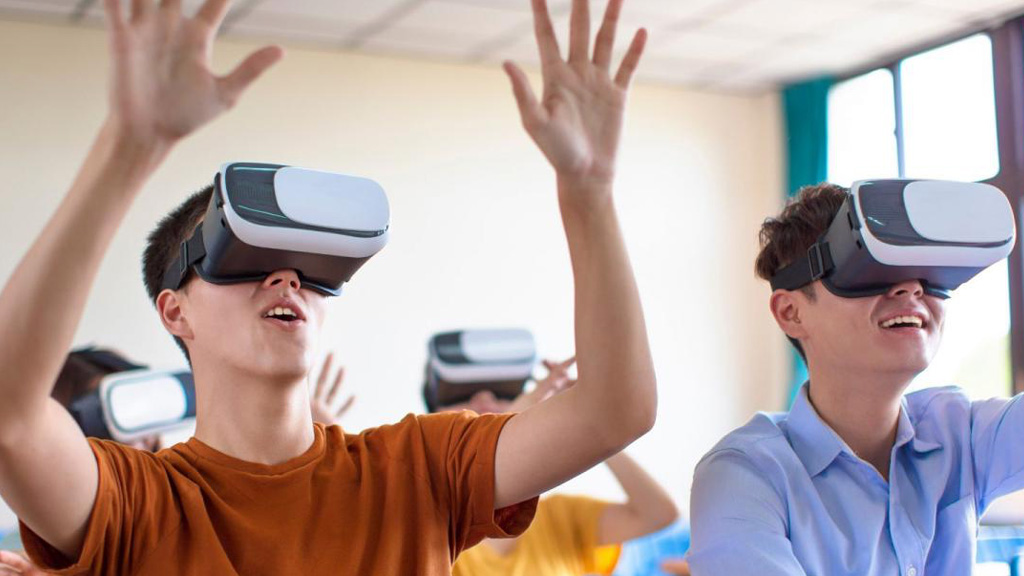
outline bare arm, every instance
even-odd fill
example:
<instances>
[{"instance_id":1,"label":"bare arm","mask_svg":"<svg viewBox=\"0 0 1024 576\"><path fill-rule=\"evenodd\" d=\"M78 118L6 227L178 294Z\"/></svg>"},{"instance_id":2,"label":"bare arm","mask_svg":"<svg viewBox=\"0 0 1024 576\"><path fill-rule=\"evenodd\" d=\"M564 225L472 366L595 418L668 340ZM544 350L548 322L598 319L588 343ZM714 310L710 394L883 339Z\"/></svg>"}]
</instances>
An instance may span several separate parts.
<instances>
[{"instance_id":1,"label":"bare arm","mask_svg":"<svg viewBox=\"0 0 1024 576\"><path fill-rule=\"evenodd\" d=\"M569 58L562 60L545 0L532 0L544 81L544 99L537 100L524 73L516 65L506 64L525 128L556 170L559 204L570 252L575 284L575 327L579 380L573 388L510 419L499 440L496 455L496 509L531 498L579 474L622 449L653 426L656 410L656 384L639 296L619 226L612 196L615 162L621 132L628 86L644 47L646 32L638 32L614 79L609 73L615 31L623 0L611 0L591 58L588 0L573 0Z\"/></svg>"},{"instance_id":2,"label":"bare arm","mask_svg":"<svg viewBox=\"0 0 1024 576\"><path fill-rule=\"evenodd\" d=\"M606 463L626 493L627 503L609 505L601 516L597 542L601 545L622 543L660 530L675 521L679 515L677 507L669 494L636 462L624 453L620 453L608 459Z\"/></svg>"},{"instance_id":3,"label":"bare arm","mask_svg":"<svg viewBox=\"0 0 1024 576\"><path fill-rule=\"evenodd\" d=\"M258 50L228 76L218 78L209 72L210 47L230 0L208 0L191 20L180 16L180 0L134 0L130 21L121 16L120 0L105 0L112 62L110 113L67 195L0 292L0 315L5 318L7 338L0 339L0 362L5 367L0 376L0 493L22 520L40 536L70 558L78 555L95 498L98 477L95 460L79 427L50 394L81 317L90 290L105 252L136 195L177 142L230 107L243 90L281 56L278 48Z\"/></svg>"}]
</instances>

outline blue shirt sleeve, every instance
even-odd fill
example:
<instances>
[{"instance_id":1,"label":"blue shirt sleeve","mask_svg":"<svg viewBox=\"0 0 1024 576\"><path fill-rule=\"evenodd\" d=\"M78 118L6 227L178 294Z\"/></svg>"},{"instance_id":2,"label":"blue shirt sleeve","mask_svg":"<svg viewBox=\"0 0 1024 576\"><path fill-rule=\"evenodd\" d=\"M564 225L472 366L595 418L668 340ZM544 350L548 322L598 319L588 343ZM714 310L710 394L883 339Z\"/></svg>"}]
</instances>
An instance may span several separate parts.
<instances>
[{"instance_id":1,"label":"blue shirt sleeve","mask_svg":"<svg viewBox=\"0 0 1024 576\"><path fill-rule=\"evenodd\" d=\"M692 538L688 559L694 576L713 576L751 573L752 569L760 576L801 576L805 574L794 554L788 536L786 507L783 499L766 474L744 453L732 448L711 453L697 466L691 494Z\"/></svg>"},{"instance_id":2,"label":"blue shirt sleeve","mask_svg":"<svg viewBox=\"0 0 1024 576\"><path fill-rule=\"evenodd\" d=\"M1024 488L1024 420L1024 405L1021 394L1011 398L997 398L971 403L971 438L975 483L979 514L996 498Z\"/></svg>"}]
</instances>

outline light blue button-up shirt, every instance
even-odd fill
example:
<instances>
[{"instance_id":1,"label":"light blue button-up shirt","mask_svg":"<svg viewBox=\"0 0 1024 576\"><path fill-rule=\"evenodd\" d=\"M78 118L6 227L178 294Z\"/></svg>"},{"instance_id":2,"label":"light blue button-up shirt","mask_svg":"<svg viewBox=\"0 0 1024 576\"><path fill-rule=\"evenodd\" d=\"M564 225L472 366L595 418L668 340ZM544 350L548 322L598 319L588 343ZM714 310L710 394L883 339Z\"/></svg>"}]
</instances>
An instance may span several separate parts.
<instances>
[{"instance_id":1,"label":"light blue button-up shirt","mask_svg":"<svg viewBox=\"0 0 1024 576\"><path fill-rule=\"evenodd\" d=\"M935 388L909 394L904 398L890 464L889 483L869 464L858 458L834 431L820 419L808 399L805 384L789 413L758 414L747 424L726 436L697 466L691 496L692 543L688 556L694 576L721 575L901 575L905 576L970 575L974 562L978 518L994 498L1024 488L1024 407L1021 396L972 402L957 388Z\"/></svg>"}]
</instances>

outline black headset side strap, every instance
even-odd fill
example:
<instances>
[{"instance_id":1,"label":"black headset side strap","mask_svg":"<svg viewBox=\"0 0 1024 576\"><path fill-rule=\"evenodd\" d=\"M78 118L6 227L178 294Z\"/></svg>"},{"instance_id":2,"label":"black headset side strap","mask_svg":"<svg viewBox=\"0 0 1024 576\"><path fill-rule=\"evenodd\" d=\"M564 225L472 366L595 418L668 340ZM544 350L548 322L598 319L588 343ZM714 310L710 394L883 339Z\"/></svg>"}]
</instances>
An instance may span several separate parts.
<instances>
[{"instance_id":1,"label":"black headset side strap","mask_svg":"<svg viewBox=\"0 0 1024 576\"><path fill-rule=\"evenodd\" d=\"M807 285L827 275L833 270L834 266L828 242L822 238L815 242L807 251L806 257L798 259L781 269L771 278L770 283L772 290L782 289L787 290L795 290Z\"/></svg>"},{"instance_id":2,"label":"black headset side strap","mask_svg":"<svg viewBox=\"0 0 1024 576\"><path fill-rule=\"evenodd\" d=\"M179 255L170 265L164 275L162 289L178 290L191 268L206 256L205 246L203 242L202 231L203 225L201 222L188 240L181 243Z\"/></svg>"}]
</instances>

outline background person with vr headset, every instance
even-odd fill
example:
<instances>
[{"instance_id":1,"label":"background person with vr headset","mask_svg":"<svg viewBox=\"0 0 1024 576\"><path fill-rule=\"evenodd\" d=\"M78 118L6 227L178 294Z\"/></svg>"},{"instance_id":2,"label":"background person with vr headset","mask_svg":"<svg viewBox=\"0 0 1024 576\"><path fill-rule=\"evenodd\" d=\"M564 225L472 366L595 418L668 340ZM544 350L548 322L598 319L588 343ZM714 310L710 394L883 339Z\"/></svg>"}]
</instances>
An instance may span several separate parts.
<instances>
[{"instance_id":1,"label":"background person with vr headset","mask_svg":"<svg viewBox=\"0 0 1024 576\"><path fill-rule=\"evenodd\" d=\"M302 286L300 270L268 270L264 280L218 286L193 276L181 288L160 290L154 300L165 328L183 343L192 364L198 396L196 437L156 455L103 441L88 441L50 393L103 257L123 217L151 175L180 141L231 107L250 84L283 56L279 47L260 49L223 78L210 73L211 44L228 8L228 0L206 0L193 17L182 17L180 0L133 0L127 19L118 0L105 0L112 59L110 112L71 189L0 293L0 306L7 337L0 339L0 398L0 493L21 519L26 548L38 565L72 574L445 574L461 551L484 538L520 534L532 518L537 495L573 477L619 451L654 426L657 387L639 297L615 211L612 189L628 88L647 37L638 31L617 73L609 71L621 0L611 0L591 55L589 1L573 0L568 59L562 59L545 0L532 0L543 66L544 96L539 101L519 67L506 65L525 128L556 171L558 199L574 272L579 383L571 389L518 415L431 414L355 435L312 423L306 381L326 307L325 297ZM207 201L195 196L160 224L149 246L169 264L198 222ZM265 318L267 311L286 304L297 317L287 322ZM148 259L147 284L152 290L166 269Z\"/></svg>"},{"instance_id":2,"label":"background person with vr headset","mask_svg":"<svg viewBox=\"0 0 1024 576\"><path fill-rule=\"evenodd\" d=\"M487 540L463 553L455 564L453 572L456 576L573 576L587 573L610 574L615 567L622 543L660 530L679 518L672 497L632 459L620 451L605 462L627 495L627 502L618 504L580 496L557 495L544 498L539 502L535 521L524 534L515 539ZM536 365L536 346L532 333L522 329L476 329L437 333L429 340L423 398L430 413L470 410L480 414L522 412L575 386L569 374L575 357L562 362L542 361L549 374L528 391L524 391Z\"/></svg>"},{"instance_id":3,"label":"background person with vr headset","mask_svg":"<svg viewBox=\"0 0 1024 576\"><path fill-rule=\"evenodd\" d=\"M692 539L688 558L695 576L756 572L765 575L839 574L874 575L970 574L973 570L978 519L994 498L1024 488L1024 408L1020 396L972 402L957 388L935 388L902 395L911 382L932 360L944 331L945 294L940 285L906 276L906 268L884 268L868 263L852 276L836 261L836 277L808 278L773 291L768 304L779 326L807 359L810 377L787 414L761 414L724 438L696 467L691 499ZM758 276L777 284L782 270L800 265L821 237L840 244L844 239L830 235L833 220L842 232L848 223L841 210L852 204L853 192L837 186L823 184L803 189L778 217L767 219L761 229L761 250L755 263ZM998 222L985 222L985 233L998 228L1007 231L1003 257L1013 241L1012 213L1000 192L973 184L917 184L919 192L934 188L929 213L948 191L969 191L970 211L945 210L946 221L978 213L984 196L993 199ZM863 295L838 281L843 277L859 283L871 274L889 274L891 282ZM933 270L924 262L914 275L937 277L962 270ZM897 189L894 198L912 197ZM851 214L850 229L860 225ZM834 250L829 260L845 257Z\"/></svg>"},{"instance_id":4,"label":"background person with vr headset","mask_svg":"<svg viewBox=\"0 0 1024 576\"><path fill-rule=\"evenodd\" d=\"M575 576L585 574L612 574L623 543L659 531L678 519L678 510L670 495L628 455L621 452L604 461L628 497L626 503L613 503L583 496L557 495L541 498L535 520L523 535L510 539L488 539L463 553L455 564L453 571L454 576ZM486 389L478 391L466 401L430 408L432 412L454 412L469 410L479 413L513 413L523 411L571 388L575 383L568 374L575 357L562 362L542 361L549 374L528 391L511 400L504 399Z\"/></svg>"}]
</instances>

